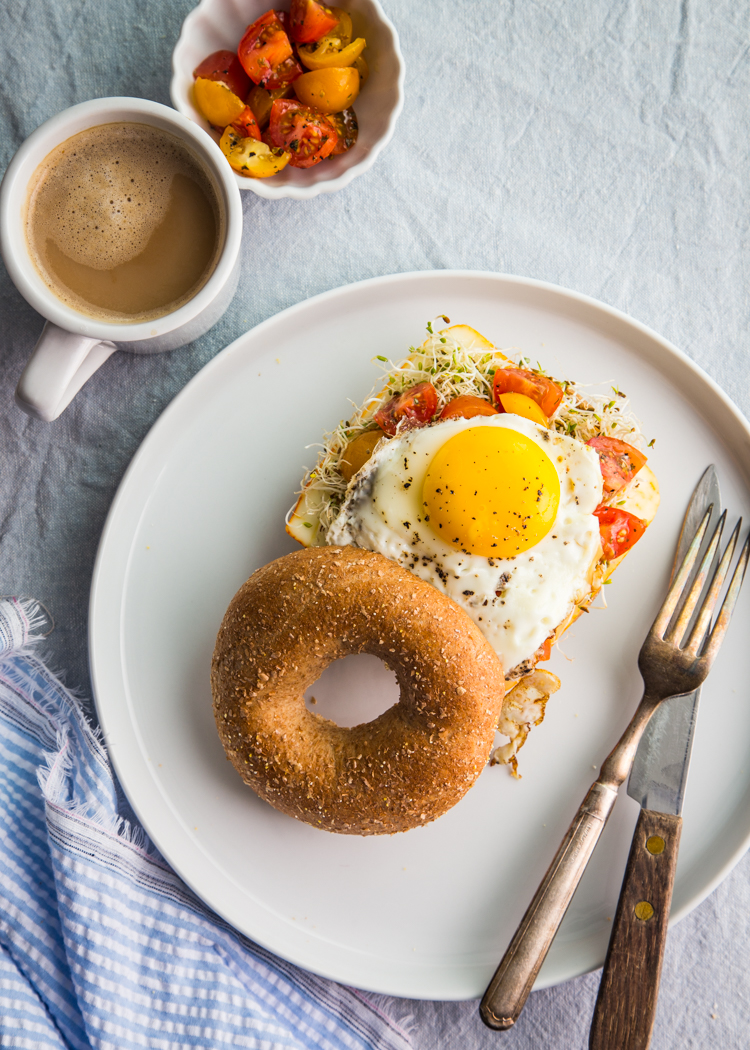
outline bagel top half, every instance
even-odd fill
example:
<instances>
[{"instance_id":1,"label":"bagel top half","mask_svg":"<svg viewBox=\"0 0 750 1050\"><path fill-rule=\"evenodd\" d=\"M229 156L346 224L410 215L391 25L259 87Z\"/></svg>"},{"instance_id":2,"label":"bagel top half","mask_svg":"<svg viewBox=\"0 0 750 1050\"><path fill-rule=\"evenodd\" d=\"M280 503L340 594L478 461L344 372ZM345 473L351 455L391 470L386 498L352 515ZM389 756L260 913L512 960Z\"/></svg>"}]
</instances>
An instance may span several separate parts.
<instances>
[{"instance_id":1,"label":"bagel top half","mask_svg":"<svg viewBox=\"0 0 750 1050\"><path fill-rule=\"evenodd\" d=\"M487 763L504 697L503 667L496 653L466 613L449 598L383 556L352 547L320 547L293 552L257 570L234 596L221 625L213 657L211 679L216 724L227 755L246 783L264 800L288 815L333 832L366 835L404 831L436 819L461 799ZM400 701L373 721L347 729L307 709L303 695L332 661L363 651L378 656L395 672L400 689Z\"/></svg>"}]
</instances>

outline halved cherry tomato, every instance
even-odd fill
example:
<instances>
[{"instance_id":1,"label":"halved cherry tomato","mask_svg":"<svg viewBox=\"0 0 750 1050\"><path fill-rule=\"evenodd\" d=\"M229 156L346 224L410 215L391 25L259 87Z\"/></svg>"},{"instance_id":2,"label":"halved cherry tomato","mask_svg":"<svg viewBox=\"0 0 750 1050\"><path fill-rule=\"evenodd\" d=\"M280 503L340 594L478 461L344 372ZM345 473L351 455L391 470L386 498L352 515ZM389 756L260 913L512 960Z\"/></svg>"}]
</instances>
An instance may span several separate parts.
<instances>
[{"instance_id":1,"label":"halved cherry tomato","mask_svg":"<svg viewBox=\"0 0 750 1050\"><path fill-rule=\"evenodd\" d=\"M488 416L498 413L491 403L485 399L475 395L460 395L446 404L440 414L440 419L463 418L472 418L478 416Z\"/></svg>"},{"instance_id":2,"label":"halved cherry tomato","mask_svg":"<svg viewBox=\"0 0 750 1050\"><path fill-rule=\"evenodd\" d=\"M250 79L257 84L266 83L276 68L294 56L290 40L276 11L269 10L247 28L238 48L239 61Z\"/></svg>"},{"instance_id":3,"label":"halved cherry tomato","mask_svg":"<svg viewBox=\"0 0 750 1050\"><path fill-rule=\"evenodd\" d=\"M269 90L261 85L254 85L247 96L246 102L253 112L259 125L263 130L267 127L273 102L282 98L289 98L293 93L293 87L291 83Z\"/></svg>"},{"instance_id":4,"label":"halved cherry tomato","mask_svg":"<svg viewBox=\"0 0 750 1050\"><path fill-rule=\"evenodd\" d=\"M629 482L647 461L647 457L637 449L626 442L615 438L604 436L598 436L589 440L587 444L596 450L599 456L603 482L603 490L605 494L619 491Z\"/></svg>"},{"instance_id":5,"label":"halved cherry tomato","mask_svg":"<svg viewBox=\"0 0 750 1050\"><path fill-rule=\"evenodd\" d=\"M219 145L233 169L248 177L255 178L265 178L277 174L290 162L290 153L270 147L265 143L254 138L241 136L233 126L229 125L222 135Z\"/></svg>"},{"instance_id":6,"label":"halved cherry tomato","mask_svg":"<svg viewBox=\"0 0 750 1050\"><path fill-rule=\"evenodd\" d=\"M600 528L600 536L604 557L609 561L613 560L626 552L638 541L645 531L646 526L643 521L634 515L620 508L600 505L593 511L599 520Z\"/></svg>"},{"instance_id":7,"label":"halved cherry tomato","mask_svg":"<svg viewBox=\"0 0 750 1050\"><path fill-rule=\"evenodd\" d=\"M360 37L344 46L340 46L340 39L331 34L329 34L317 43L299 46L298 53L302 64L312 71L333 66L338 67L352 66L361 55L366 46L366 40Z\"/></svg>"},{"instance_id":8,"label":"halved cherry tomato","mask_svg":"<svg viewBox=\"0 0 750 1050\"><path fill-rule=\"evenodd\" d=\"M535 655L537 662L545 661L551 659L551 651L553 639L551 634L536 651Z\"/></svg>"},{"instance_id":9,"label":"halved cherry tomato","mask_svg":"<svg viewBox=\"0 0 750 1050\"><path fill-rule=\"evenodd\" d=\"M368 79L369 75L369 67L366 61L362 55L361 55L354 61L353 66L360 73L360 89Z\"/></svg>"},{"instance_id":10,"label":"halved cherry tomato","mask_svg":"<svg viewBox=\"0 0 750 1050\"><path fill-rule=\"evenodd\" d=\"M546 417L551 417L561 402L563 395L563 389L550 379L527 370L515 368L498 368L495 373L493 384L493 397L497 404L501 394L508 392L522 393L538 403Z\"/></svg>"},{"instance_id":11,"label":"halved cherry tomato","mask_svg":"<svg viewBox=\"0 0 750 1050\"><path fill-rule=\"evenodd\" d=\"M252 110L249 106L245 106L245 108L236 120L232 121L232 127L243 137L249 137L257 140L261 140L261 131L255 116Z\"/></svg>"},{"instance_id":12,"label":"halved cherry tomato","mask_svg":"<svg viewBox=\"0 0 750 1050\"><path fill-rule=\"evenodd\" d=\"M536 400L522 393L512 391L500 394L498 402L502 410L508 413L515 414L528 419L545 427L549 427L549 420Z\"/></svg>"},{"instance_id":13,"label":"halved cherry tomato","mask_svg":"<svg viewBox=\"0 0 750 1050\"><path fill-rule=\"evenodd\" d=\"M326 116L297 101L291 100L277 100L272 104L269 127L264 134L264 140L270 145L287 150L291 153L290 166L304 168L312 166L331 154L337 145L338 135L333 125Z\"/></svg>"},{"instance_id":14,"label":"halved cherry tomato","mask_svg":"<svg viewBox=\"0 0 750 1050\"><path fill-rule=\"evenodd\" d=\"M305 73L294 80L293 88L299 100L325 114L337 113L352 106L359 93L360 79L358 71L351 67L329 67Z\"/></svg>"},{"instance_id":15,"label":"halved cherry tomato","mask_svg":"<svg viewBox=\"0 0 750 1050\"><path fill-rule=\"evenodd\" d=\"M351 16L343 9L337 6L329 5L329 10L337 19L337 24L322 38L316 43L319 47L330 38L337 41L337 46L344 47L348 45L352 40L353 36L353 26Z\"/></svg>"},{"instance_id":16,"label":"halved cherry tomato","mask_svg":"<svg viewBox=\"0 0 750 1050\"><path fill-rule=\"evenodd\" d=\"M288 87L305 71L293 54L274 68L264 82L264 86L271 90Z\"/></svg>"},{"instance_id":17,"label":"halved cherry tomato","mask_svg":"<svg viewBox=\"0 0 750 1050\"><path fill-rule=\"evenodd\" d=\"M401 424L408 428L421 427L430 422L436 413L438 401L437 392L430 382L422 382L397 395L378 409L373 418L386 434L393 437Z\"/></svg>"},{"instance_id":18,"label":"halved cherry tomato","mask_svg":"<svg viewBox=\"0 0 750 1050\"><path fill-rule=\"evenodd\" d=\"M290 37L297 43L308 43L318 41L338 24L338 18L329 8L313 0L292 0L290 14Z\"/></svg>"},{"instance_id":19,"label":"halved cherry tomato","mask_svg":"<svg viewBox=\"0 0 750 1050\"><path fill-rule=\"evenodd\" d=\"M383 437L383 430L379 429L371 431L365 431L351 441L344 451L339 464L339 469L347 484L368 460L372 454L376 445Z\"/></svg>"},{"instance_id":20,"label":"halved cherry tomato","mask_svg":"<svg viewBox=\"0 0 750 1050\"><path fill-rule=\"evenodd\" d=\"M197 108L210 124L218 128L223 128L239 117L245 107L242 99L235 95L225 83L204 78L197 78L193 86L193 97Z\"/></svg>"},{"instance_id":21,"label":"halved cherry tomato","mask_svg":"<svg viewBox=\"0 0 750 1050\"><path fill-rule=\"evenodd\" d=\"M219 50L208 56L197 66L193 73L194 79L201 78L222 82L237 96L244 100L250 88L251 82L239 61L237 53L227 50Z\"/></svg>"},{"instance_id":22,"label":"halved cherry tomato","mask_svg":"<svg viewBox=\"0 0 750 1050\"><path fill-rule=\"evenodd\" d=\"M355 112L351 107L340 112L329 115L328 119L334 126L338 135L338 142L331 155L337 155L345 152L355 145L358 135L358 123Z\"/></svg>"}]
</instances>

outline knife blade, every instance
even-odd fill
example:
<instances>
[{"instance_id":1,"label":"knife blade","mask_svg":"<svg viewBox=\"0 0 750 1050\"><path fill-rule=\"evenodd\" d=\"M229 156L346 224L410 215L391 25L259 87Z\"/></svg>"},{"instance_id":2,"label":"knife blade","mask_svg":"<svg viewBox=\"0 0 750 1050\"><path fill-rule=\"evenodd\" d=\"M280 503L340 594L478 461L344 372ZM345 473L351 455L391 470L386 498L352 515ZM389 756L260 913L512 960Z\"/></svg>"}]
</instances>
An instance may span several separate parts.
<instances>
[{"instance_id":1,"label":"knife blade","mask_svg":"<svg viewBox=\"0 0 750 1050\"><path fill-rule=\"evenodd\" d=\"M674 698L659 706L647 727L637 750L626 792L644 808L677 815L681 814L700 695L698 690L688 697ZM715 468L712 464L706 470L697 485L687 509L677 544L670 580L670 584L706 510L713 504L714 510L709 531L718 519L721 499L718 478Z\"/></svg>"},{"instance_id":2,"label":"knife blade","mask_svg":"<svg viewBox=\"0 0 750 1050\"><path fill-rule=\"evenodd\" d=\"M647 1050L653 1027L682 821L682 810L700 694L699 690L687 696L674 698L660 705L647 727L638 747L626 791L641 805L616 912L588 1041L590 1050ZM705 470L691 498L678 539L670 583L705 512L712 505L712 525L717 521L721 510L718 477L713 464Z\"/></svg>"}]
</instances>

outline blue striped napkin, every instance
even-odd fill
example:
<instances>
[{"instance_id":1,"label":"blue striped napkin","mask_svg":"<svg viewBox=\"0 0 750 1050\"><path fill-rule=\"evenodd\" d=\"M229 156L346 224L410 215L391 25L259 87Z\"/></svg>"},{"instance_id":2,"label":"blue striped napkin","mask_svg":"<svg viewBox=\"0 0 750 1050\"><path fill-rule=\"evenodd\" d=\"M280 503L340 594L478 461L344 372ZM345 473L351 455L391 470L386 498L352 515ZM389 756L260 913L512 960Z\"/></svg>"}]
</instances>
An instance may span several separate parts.
<instances>
[{"instance_id":1,"label":"blue striped napkin","mask_svg":"<svg viewBox=\"0 0 750 1050\"><path fill-rule=\"evenodd\" d=\"M411 1044L406 1034L363 995L287 964L245 938L208 910L162 860L141 828L118 815L118 791L105 750L85 718L81 705L33 653L28 641L34 626L34 604L0 599L0 1046L27 1048L109 1048L113 1050L240 1047L256 1050L367 1050L406 1050Z\"/></svg>"}]
</instances>

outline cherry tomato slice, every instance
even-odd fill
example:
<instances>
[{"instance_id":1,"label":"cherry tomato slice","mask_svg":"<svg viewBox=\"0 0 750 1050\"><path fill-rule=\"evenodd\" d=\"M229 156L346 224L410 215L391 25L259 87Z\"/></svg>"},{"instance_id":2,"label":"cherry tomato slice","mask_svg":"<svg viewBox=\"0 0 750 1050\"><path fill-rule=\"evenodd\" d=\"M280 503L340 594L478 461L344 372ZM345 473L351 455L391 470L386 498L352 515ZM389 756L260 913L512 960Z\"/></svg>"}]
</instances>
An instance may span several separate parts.
<instances>
[{"instance_id":1,"label":"cherry tomato slice","mask_svg":"<svg viewBox=\"0 0 750 1050\"><path fill-rule=\"evenodd\" d=\"M599 456L603 482L603 490L605 494L617 492L627 484L647 461L647 457L633 446L621 440L605 436L598 436L589 440L587 444L596 450Z\"/></svg>"},{"instance_id":2,"label":"cherry tomato slice","mask_svg":"<svg viewBox=\"0 0 750 1050\"><path fill-rule=\"evenodd\" d=\"M330 9L314 0L292 0L290 14L290 37L297 43L308 43L318 41L338 24L339 19Z\"/></svg>"},{"instance_id":3,"label":"cherry tomato slice","mask_svg":"<svg viewBox=\"0 0 750 1050\"><path fill-rule=\"evenodd\" d=\"M358 122L354 109L348 108L340 112L329 115L328 119L335 126L338 136L338 142L331 155L338 155L347 151L355 145L358 135Z\"/></svg>"},{"instance_id":4,"label":"cherry tomato slice","mask_svg":"<svg viewBox=\"0 0 750 1050\"><path fill-rule=\"evenodd\" d=\"M298 54L303 65L311 70L315 70L330 67L345 67L353 65L360 57L366 46L365 38L358 38L345 46L338 46L341 39L329 34L319 42L308 45L299 45Z\"/></svg>"},{"instance_id":5,"label":"cherry tomato slice","mask_svg":"<svg viewBox=\"0 0 750 1050\"><path fill-rule=\"evenodd\" d=\"M232 126L242 138L252 138L257 140L261 140L261 131L259 125L253 112L249 106L246 105L239 117L232 122Z\"/></svg>"},{"instance_id":6,"label":"cherry tomato slice","mask_svg":"<svg viewBox=\"0 0 750 1050\"><path fill-rule=\"evenodd\" d=\"M397 395L378 409L374 416L374 420L387 435L392 436L396 434L400 424L405 428L421 427L429 423L435 415L438 402L437 392L430 382L422 382Z\"/></svg>"},{"instance_id":7,"label":"cherry tomato slice","mask_svg":"<svg viewBox=\"0 0 750 1050\"><path fill-rule=\"evenodd\" d=\"M242 66L236 53L228 50L219 50L208 56L197 66L193 73L194 79L200 78L223 82L239 98L244 99L250 89L251 81Z\"/></svg>"},{"instance_id":8,"label":"cherry tomato slice","mask_svg":"<svg viewBox=\"0 0 750 1050\"><path fill-rule=\"evenodd\" d=\"M501 410L524 417L544 427L549 427L549 420L542 410L538 402L532 398L520 393L513 391L500 394L498 401Z\"/></svg>"},{"instance_id":9,"label":"cherry tomato slice","mask_svg":"<svg viewBox=\"0 0 750 1050\"><path fill-rule=\"evenodd\" d=\"M298 99L305 104L327 115L340 112L351 107L359 94L360 80L358 71L351 67L328 67L324 69L304 73L294 81L294 90Z\"/></svg>"},{"instance_id":10,"label":"cherry tomato slice","mask_svg":"<svg viewBox=\"0 0 750 1050\"><path fill-rule=\"evenodd\" d=\"M205 119L216 128L223 128L239 117L245 108L242 99L238 96L222 81L215 81L204 78L198 78L194 81L193 90L193 97L196 107Z\"/></svg>"},{"instance_id":11,"label":"cherry tomato slice","mask_svg":"<svg viewBox=\"0 0 750 1050\"><path fill-rule=\"evenodd\" d=\"M646 526L643 521L634 515L620 508L600 505L594 512L600 522L600 536L604 557L609 561L613 560L626 552L638 541L645 531Z\"/></svg>"},{"instance_id":12,"label":"cherry tomato slice","mask_svg":"<svg viewBox=\"0 0 750 1050\"><path fill-rule=\"evenodd\" d=\"M501 394L511 392L524 394L538 403L546 417L550 417L558 407L563 397L563 391L561 387L550 379L527 370L515 368L498 368L494 375L493 388L493 398L497 404Z\"/></svg>"},{"instance_id":13,"label":"cherry tomato slice","mask_svg":"<svg viewBox=\"0 0 750 1050\"><path fill-rule=\"evenodd\" d=\"M472 418L478 416L486 416L498 414L497 409L494 408L490 402L476 395L460 395L446 404L440 414L440 419L463 418Z\"/></svg>"},{"instance_id":14,"label":"cherry tomato slice","mask_svg":"<svg viewBox=\"0 0 750 1050\"><path fill-rule=\"evenodd\" d=\"M231 167L241 175L252 178L265 178L273 176L283 169L289 161L290 157L289 153L274 148L252 137L242 137L231 124L225 128L219 144Z\"/></svg>"},{"instance_id":15,"label":"cherry tomato slice","mask_svg":"<svg viewBox=\"0 0 750 1050\"><path fill-rule=\"evenodd\" d=\"M272 104L269 126L264 135L264 140L274 147L286 149L291 155L290 166L302 168L308 168L321 161L332 153L338 143L338 135L332 123L322 114L294 100L277 100Z\"/></svg>"},{"instance_id":16,"label":"cherry tomato slice","mask_svg":"<svg viewBox=\"0 0 750 1050\"><path fill-rule=\"evenodd\" d=\"M550 635L542 644L534 654L538 663L550 659L553 639L553 635Z\"/></svg>"},{"instance_id":17,"label":"cherry tomato slice","mask_svg":"<svg viewBox=\"0 0 750 1050\"><path fill-rule=\"evenodd\" d=\"M265 83L271 76L274 70L293 55L292 45L280 19L275 11L269 10L247 28L238 48L239 61L250 79L256 84Z\"/></svg>"},{"instance_id":18,"label":"cherry tomato slice","mask_svg":"<svg viewBox=\"0 0 750 1050\"><path fill-rule=\"evenodd\" d=\"M278 89L285 89L291 85L301 75L305 72L303 68L293 54L288 58L273 68L271 72L264 82L264 86L270 91L274 91Z\"/></svg>"},{"instance_id":19,"label":"cherry tomato slice","mask_svg":"<svg viewBox=\"0 0 750 1050\"><path fill-rule=\"evenodd\" d=\"M260 85L254 85L247 96L246 102L251 109L261 129L265 129L269 122L272 104L277 99L290 97L293 93L292 84L269 90Z\"/></svg>"}]
</instances>

